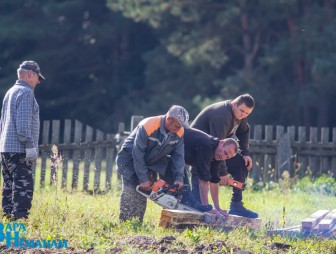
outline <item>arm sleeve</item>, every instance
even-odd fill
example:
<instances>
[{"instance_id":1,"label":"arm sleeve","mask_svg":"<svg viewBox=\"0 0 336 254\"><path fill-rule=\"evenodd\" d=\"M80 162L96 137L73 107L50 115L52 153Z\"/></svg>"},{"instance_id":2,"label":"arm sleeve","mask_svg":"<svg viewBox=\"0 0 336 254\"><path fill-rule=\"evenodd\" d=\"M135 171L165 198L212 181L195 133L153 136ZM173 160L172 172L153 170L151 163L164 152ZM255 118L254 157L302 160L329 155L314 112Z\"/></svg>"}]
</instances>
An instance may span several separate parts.
<instances>
[{"instance_id":1,"label":"arm sleeve","mask_svg":"<svg viewBox=\"0 0 336 254\"><path fill-rule=\"evenodd\" d=\"M172 170L173 170L173 174L175 177L175 181L183 181L184 175L184 169L185 165L184 156L184 138L182 138L177 144L176 148L174 150L171 154L171 157L173 165Z\"/></svg>"},{"instance_id":2,"label":"arm sleeve","mask_svg":"<svg viewBox=\"0 0 336 254\"><path fill-rule=\"evenodd\" d=\"M137 130L134 142L132 153L134 164L134 168L140 182L144 182L149 180L148 175L148 169L145 163L145 152L147 147L148 141L148 136L143 126L138 126L138 130Z\"/></svg>"},{"instance_id":3,"label":"arm sleeve","mask_svg":"<svg viewBox=\"0 0 336 254\"><path fill-rule=\"evenodd\" d=\"M210 132L209 134L214 137L219 137L217 138L222 139L226 138L227 133L225 119L222 117L218 117L214 116L213 118L209 120L209 124Z\"/></svg>"},{"instance_id":4,"label":"arm sleeve","mask_svg":"<svg viewBox=\"0 0 336 254\"><path fill-rule=\"evenodd\" d=\"M244 156L249 155L249 136L250 130L249 125L247 121L247 119L243 119L238 128L236 132L236 135L238 139L239 145L241 150L241 154Z\"/></svg>"},{"instance_id":5,"label":"arm sleeve","mask_svg":"<svg viewBox=\"0 0 336 254\"><path fill-rule=\"evenodd\" d=\"M211 162L213 158L213 153L212 153L205 147L200 146L196 148L197 150L197 160L196 158L197 165L196 163L198 173L201 180L207 181L211 181L210 180L212 177L210 169Z\"/></svg>"},{"instance_id":6,"label":"arm sleeve","mask_svg":"<svg viewBox=\"0 0 336 254\"><path fill-rule=\"evenodd\" d=\"M24 144L25 148L33 148L34 146L34 140L32 136L32 120L34 104L34 97L32 93L23 93L18 100L17 109L16 125L17 133L18 138L20 142Z\"/></svg>"}]
</instances>

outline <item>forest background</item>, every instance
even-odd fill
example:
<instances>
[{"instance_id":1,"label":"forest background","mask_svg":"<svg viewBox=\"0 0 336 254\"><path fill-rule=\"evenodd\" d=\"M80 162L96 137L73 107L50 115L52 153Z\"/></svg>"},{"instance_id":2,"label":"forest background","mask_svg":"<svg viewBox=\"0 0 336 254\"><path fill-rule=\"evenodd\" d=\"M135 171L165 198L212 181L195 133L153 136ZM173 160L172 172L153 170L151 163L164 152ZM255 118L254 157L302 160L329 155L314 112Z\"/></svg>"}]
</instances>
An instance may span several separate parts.
<instances>
[{"instance_id":1,"label":"forest background","mask_svg":"<svg viewBox=\"0 0 336 254\"><path fill-rule=\"evenodd\" d=\"M22 61L32 59L39 63L43 74L46 78L36 90L36 97L40 106L42 120L51 119L77 119L96 128L110 132L116 131L119 121L129 123L130 115L150 115L164 114L172 104L181 104L190 112L192 120L203 107L216 101L233 98L242 93L250 93L256 98L256 108L250 119L251 124L271 124L336 127L336 115L333 110L336 93L336 1L332 0L130 0L15 0L0 0L0 98L16 80L16 70Z\"/></svg>"}]
</instances>

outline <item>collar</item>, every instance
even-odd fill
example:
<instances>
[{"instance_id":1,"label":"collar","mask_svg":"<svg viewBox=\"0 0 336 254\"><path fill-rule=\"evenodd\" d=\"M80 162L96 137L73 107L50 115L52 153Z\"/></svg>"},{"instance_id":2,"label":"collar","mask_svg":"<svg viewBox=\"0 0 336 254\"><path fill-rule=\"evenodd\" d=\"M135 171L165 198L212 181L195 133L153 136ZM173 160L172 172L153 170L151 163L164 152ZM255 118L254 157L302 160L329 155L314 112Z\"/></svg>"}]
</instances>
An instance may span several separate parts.
<instances>
[{"instance_id":1,"label":"collar","mask_svg":"<svg viewBox=\"0 0 336 254\"><path fill-rule=\"evenodd\" d=\"M164 114L161 119L160 127L160 131L163 135L167 135L168 133L167 131L166 133L165 126L166 117Z\"/></svg>"},{"instance_id":2,"label":"collar","mask_svg":"<svg viewBox=\"0 0 336 254\"><path fill-rule=\"evenodd\" d=\"M30 89L33 91L35 90L25 81L23 80L17 80L15 84L16 85L18 85L29 88Z\"/></svg>"}]
</instances>

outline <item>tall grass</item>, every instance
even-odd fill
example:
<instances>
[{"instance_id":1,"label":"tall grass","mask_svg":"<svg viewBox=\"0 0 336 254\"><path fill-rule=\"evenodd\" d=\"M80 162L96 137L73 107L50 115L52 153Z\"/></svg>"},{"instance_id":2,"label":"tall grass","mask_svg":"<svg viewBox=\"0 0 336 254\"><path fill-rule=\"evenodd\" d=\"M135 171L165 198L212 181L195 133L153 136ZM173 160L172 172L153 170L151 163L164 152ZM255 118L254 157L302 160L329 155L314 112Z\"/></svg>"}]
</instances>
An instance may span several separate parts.
<instances>
[{"instance_id":1,"label":"tall grass","mask_svg":"<svg viewBox=\"0 0 336 254\"><path fill-rule=\"evenodd\" d=\"M225 241L226 247L221 246L217 253L231 253L238 248L255 253L336 253L336 241L331 239L297 238L285 238L278 236L266 236L266 230L296 225L300 224L303 219L320 209L335 209L336 200L335 196L322 191L318 188L310 188L314 183L304 180L293 186L286 180L270 188L265 188L255 191L250 182L244 193L244 202L246 207L257 212L262 220L262 229L257 231L251 231L246 228L239 228L230 231L226 231L204 227L182 230L165 229L158 226L161 208L149 200L143 225L136 220L123 223L118 222L120 190L116 175L114 173L112 189L104 195L94 194L88 194L81 191L60 190L60 174L54 184L41 188L38 180L36 186L30 218L25 223L30 239L68 239L68 246L77 251L93 250L98 253L103 253L116 249L121 253L155 253L160 251L154 248L147 251L138 246L133 245L127 240L135 236L147 236L157 240L165 236L174 236L177 243L170 247L171 253L176 253L184 250L190 253L197 252L198 246L208 245L217 241ZM223 209L228 209L232 190L228 187L220 188L221 205ZM276 249L271 245L275 242L286 243L292 247L286 250ZM90 182L93 182L93 168L90 174ZM50 172L45 179L50 179ZM72 181L68 180L69 187ZM80 182L80 190L83 183ZM36 171L37 176L41 173ZM82 174L82 164L80 173Z\"/></svg>"}]
</instances>

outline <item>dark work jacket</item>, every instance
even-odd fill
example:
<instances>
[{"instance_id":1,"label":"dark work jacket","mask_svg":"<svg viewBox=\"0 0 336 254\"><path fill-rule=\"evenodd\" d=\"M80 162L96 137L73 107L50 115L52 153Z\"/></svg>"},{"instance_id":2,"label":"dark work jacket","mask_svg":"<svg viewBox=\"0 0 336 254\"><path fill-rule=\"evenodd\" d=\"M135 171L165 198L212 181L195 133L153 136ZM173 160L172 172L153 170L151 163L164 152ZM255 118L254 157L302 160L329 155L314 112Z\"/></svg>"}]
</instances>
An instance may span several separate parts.
<instances>
[{"instance_id":1,"label":"dark work jacket","mask_svg":"<svg viewBox=\"0 0 336 254\"><path fill-rule=\"evenodd\" d=\"M117 155L116 161L118 168L118 173L127 178L131 178L135 173L141 182L144 182L148 180L148 169L164 175L169 162L168 154L170 157L173 165L172 170L176 181L183 181L184 175L184 168L185 164L184 159L184 143L183 139L184 133L184 128L180 129L177 134L165 131L165 125L166 117L163 115L143 119L125 141Z\"/></svg>"},{"instance_id":2,"label":"dark work jacket","mask_svg":"<svg viewBox=\"0 0 336 254\"><path fill-rule=\"evenodd\" d=\"M200 179L205 180L203 181L219 182L219 162L217 163L214 160L214 154L219 142L219 139L211 136L202 131L192 128L185 128L184 139L185 159L185 163L192 166L196 167L198 174ZM212 164L213 169L210 170ZM213 166L217 165L217 167Z\"/></svg>"}]
</instances>

